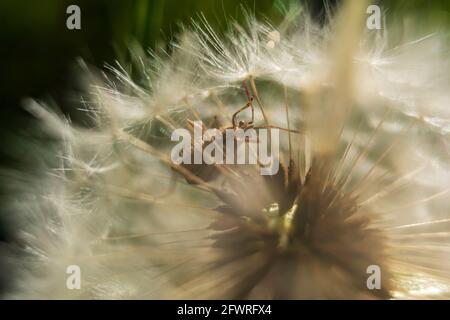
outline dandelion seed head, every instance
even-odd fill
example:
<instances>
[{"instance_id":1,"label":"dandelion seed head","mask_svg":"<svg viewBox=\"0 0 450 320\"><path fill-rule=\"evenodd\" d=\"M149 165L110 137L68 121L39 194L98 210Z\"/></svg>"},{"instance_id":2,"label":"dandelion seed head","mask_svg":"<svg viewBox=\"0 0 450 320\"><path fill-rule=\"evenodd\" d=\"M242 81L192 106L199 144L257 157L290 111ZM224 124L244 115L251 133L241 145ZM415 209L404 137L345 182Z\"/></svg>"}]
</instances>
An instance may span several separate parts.
<instances>
[{"instance_id":1,"label":"dandelion seed head","mask_svg":"<svg viewBox=\"0 0 450 320\"><path fill-rule=\"evenodd\" d=\"M29 101L28 109L40 120L48 133L59 140L57 151L58 164L28 177L16 178L17 198L11 205L16 212L20 242L20 257L12 259L18 270L12 297L67 298L223 298L288 299L345 298L349 299L396 298L448 298L450 273L448 240L450 236L449 208L448 73L443 36L438 34L390 47L387 33L372 34L357 28L365 15L360 3L351 2L325 26L317 26L303 12L278 27L258 21L249 13L244 26L231 21L228 34L218 34L203 17L180 35L172 53L140 58L145 85L137 84L121 66L108 67L109 76L104 78L93 76L87 80L89 91L84 98L85 112L95 122L91 128L81 127L38 103ZM220 129L230 125L233 114L248 102L248 94L253 97L255 125L280 127L280 170L273 176L260 176L258 165L175 165L170 161L171 133L176 128L190 129L189 122L201 119L206 127ZM81 290L67 290L65 269L72 264L81 266L83 281ZM375 264L382 269L381 290L369 290L366 284L367 268ZM248 111L239 114L239 120L248 123Z\"/></svg>"}]
</instances>

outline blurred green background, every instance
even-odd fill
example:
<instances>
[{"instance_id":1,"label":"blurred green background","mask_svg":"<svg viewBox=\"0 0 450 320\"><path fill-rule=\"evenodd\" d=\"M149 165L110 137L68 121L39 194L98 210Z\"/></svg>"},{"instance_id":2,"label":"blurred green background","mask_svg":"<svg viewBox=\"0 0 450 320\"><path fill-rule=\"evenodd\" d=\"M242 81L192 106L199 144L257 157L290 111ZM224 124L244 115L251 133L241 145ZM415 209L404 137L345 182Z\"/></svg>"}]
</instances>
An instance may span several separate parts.
<instances>
[{"instance_id":1,"label":"blurred green background","mask_svg":"<svg viewBox=\"0 0 450 320\"><path fill-rule=\"evenodd\" d=\"M314 18L321 21L323 17L324 5L322 0L145 0L81 0L77 1L57 0L0 0L0 168L13 168L26 171L34 165L37 160L32 147L33 143L45 143L34 130L32 125L36 120L22 109L22 100L27 97L44 100L58 106L64 113L76 119L78 114L74 108L79 90L73 68L76 57L82 57L88 64L101 67L106 63L114 64L115 59L126 64L130 42L136 41L144 48L167 47L168 41L177 34L180 22L188 25L201 11L215 28L225 28L225 18L230 16L242 20L241 4L261 17L266 17L276 23L282 19L282 9L293 3L300 3L308 6ZM385 11L387 22L407 14L412 16L419 29L422 25L428 28L430 24L446 31L450 24L450 1L410 0L372 1L373 4L380 4ZM8 218L15 213L3 209L2 203L7 200L8 177L0 179L0 224L0 241L14 241L14 230L8 226ZM66 25L66 8L73 3L81 7L81 30L67 30ZM9 276L0 270L0 293L3 282L1 278ZM340 2L338 0L327 1L332 6Z\"/></svg>"}]
</instances>

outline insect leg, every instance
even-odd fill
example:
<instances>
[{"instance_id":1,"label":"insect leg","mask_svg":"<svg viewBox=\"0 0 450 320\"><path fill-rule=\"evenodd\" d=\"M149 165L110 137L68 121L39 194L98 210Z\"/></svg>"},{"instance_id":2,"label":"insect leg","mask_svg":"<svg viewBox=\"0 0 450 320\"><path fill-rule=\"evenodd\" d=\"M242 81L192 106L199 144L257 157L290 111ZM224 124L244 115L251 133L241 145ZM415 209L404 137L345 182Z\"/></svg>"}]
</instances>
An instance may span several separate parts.
<instances>
[{"instance_id":1,"label":"insect leg","mask_svg":"<svg viewBox=\"0 0 450 320\"><path fill-rule=\"evenodd\" d=\"M252 123L253 121L253 110L254 110L251 102L247 102L245 106L236 111L232 116L232 124L235 129L237 127L236 122L236 116L241 112L249 107L251 107L252 111Z\"/></svg>"},{"instance_id":2,"label":"insect leg","mask_svg":"<svg viewBox=\"0 0 450 320\"><path fill-rule=\"evenodd\" d=\"M253 101L253 96L250 95L250 92L247 85L246 80L243 80L242 85L245 91L247 99L247 107L249 106L251 107L252 115L251 122L248 123L251 125L254 123L254 108L252 103Z\"/></svg>"},{"instance_id":3,"label":"insect leg","mask_svg":"<svg viewBox=\"0 0 450 320\"><path fill-rule=\"evenodd\" d=\"M255 129L278 129L280 130L289 132L299 134L304 134L304 132L299 130L285 128L273 125L268 125L264 126L252 127Z\"/></svg>"}]
</instances>

